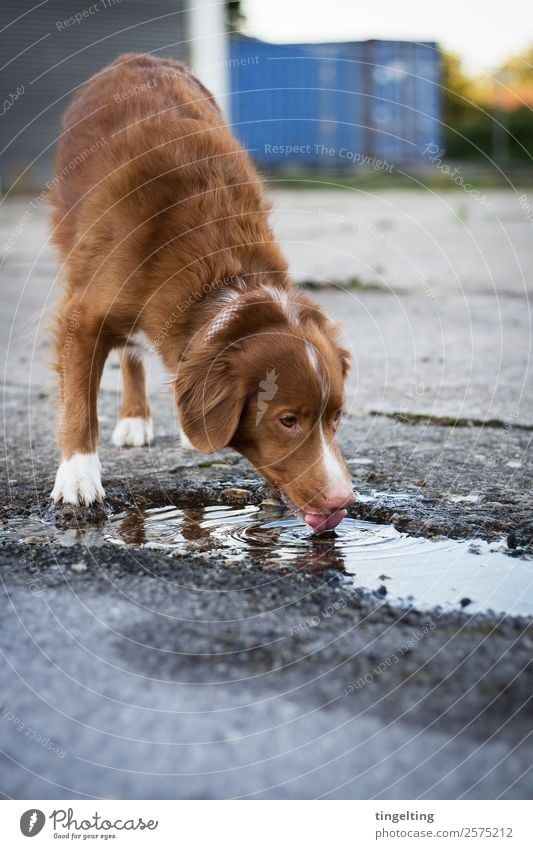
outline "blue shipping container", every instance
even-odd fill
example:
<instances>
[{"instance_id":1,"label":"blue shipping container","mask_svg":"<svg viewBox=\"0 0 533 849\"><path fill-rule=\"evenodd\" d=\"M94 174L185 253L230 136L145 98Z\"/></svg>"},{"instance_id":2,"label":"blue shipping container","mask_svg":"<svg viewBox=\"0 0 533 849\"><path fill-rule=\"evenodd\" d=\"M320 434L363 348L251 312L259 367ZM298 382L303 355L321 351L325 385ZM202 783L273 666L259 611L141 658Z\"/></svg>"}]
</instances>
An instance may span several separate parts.
<instances>
[{"instance_id":1,"label":"blue shipping container","mask_svg":"<svg viewBox=\"0 0 533 849\"><path fill-rule=\"evenodd\" d=\"M419 159L428 144L439 144L441 136L440 54L436 44L392 41L310 44L271 44L251 39L234 38L231 43L232 124L234 131L257 162L266 167L310 167L323 170L355 168L359 166L383 168L386 164Z\"/></svg>"}]
</instances>

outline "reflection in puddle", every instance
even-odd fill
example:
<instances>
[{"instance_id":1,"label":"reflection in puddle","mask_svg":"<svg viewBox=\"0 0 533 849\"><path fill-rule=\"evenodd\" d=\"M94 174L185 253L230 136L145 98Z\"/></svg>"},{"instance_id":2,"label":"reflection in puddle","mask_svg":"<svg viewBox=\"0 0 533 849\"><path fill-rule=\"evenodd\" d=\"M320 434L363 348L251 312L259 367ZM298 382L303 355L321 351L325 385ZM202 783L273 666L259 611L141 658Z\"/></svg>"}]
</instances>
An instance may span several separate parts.
<instances>
[{"instance_id":1,"label":"reflection in puddle","mask_svg":"<svg viewBox=\"0 0 533 849\"><path fill-rule=\"evenodd\" d=\"M43 537L60 546L79 544L93 547L107 543L123 546L161 550L170 554L221 557L229 563L251 560L272 572L288 564L308 572L340 571L356 586L380 591L391 602L401 600L422 609L437 606L460 607L462 602L469 613L489 610L533 616L533 561L509 557L504 542L433 540L409 536L388 525L346 518L334 532L314 537L301 521L286 516L279 507L248 506L217 505L183 509L173 506L129 511L113 516L102 529L64 530L37 521L14 520L3 537L29 542L43 542Z\"/></svg>"},{"instance_id":2,"label":"reflection in puddle","mask_svg":"<svg viewBox=\"0 0 533 849\"><path fill-rule=\"evenodd\" d=\"M413 494L408 492L402 492L378 490L372 490L369 492L364 494L358 492L357 499L360 503L377 504L392 506L399 506L413 500Z\"/></svg>"},{"instance_id":3,"label":"reflection in puddle","mask_svg":"<svg viewBox=\"0 0 533 849\"><path fill-rule=\"evenodd\" d=\"M333 543L337 537L331 535L313 536L303 523L295 519L279 518L284 515L279 508L262 508L252 505L238 507L216 505L203 508L185 509L170 507L151 509L135 513L135 524L130 513L113 517L112 525L119 538L127 544L185 554L195 550L241 562L252 556L271 568L280 567L282 561L289 561L310 571L323 571L330 568L344 571L344 557ZM108 536L108 541L117 541Z\"/></svg>"}]
</instances>

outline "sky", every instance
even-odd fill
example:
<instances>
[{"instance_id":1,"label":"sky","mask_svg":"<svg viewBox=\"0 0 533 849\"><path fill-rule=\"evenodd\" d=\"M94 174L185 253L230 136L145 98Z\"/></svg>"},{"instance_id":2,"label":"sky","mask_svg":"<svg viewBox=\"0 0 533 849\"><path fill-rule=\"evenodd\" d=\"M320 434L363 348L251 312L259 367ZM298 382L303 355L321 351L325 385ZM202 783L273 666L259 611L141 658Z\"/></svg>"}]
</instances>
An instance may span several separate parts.
<instances>
[{"instance_id":1,"label":"sky","mask_svg":"<svg viewBox=\"0 0 533 849\"><path fill-rule=\"evenodd\" d=\"M420 40L436 40L443 48L457 52L462 58L468 72L476 74L490 71L498 66L511 54L521 52L533 43L533 0L447 0L441 5L433 0L364 0L243 0L243 10L247 19L246 33L262 39L276 42L297 41L360 40L370 38Z\"/></svg>"}]
</instances>

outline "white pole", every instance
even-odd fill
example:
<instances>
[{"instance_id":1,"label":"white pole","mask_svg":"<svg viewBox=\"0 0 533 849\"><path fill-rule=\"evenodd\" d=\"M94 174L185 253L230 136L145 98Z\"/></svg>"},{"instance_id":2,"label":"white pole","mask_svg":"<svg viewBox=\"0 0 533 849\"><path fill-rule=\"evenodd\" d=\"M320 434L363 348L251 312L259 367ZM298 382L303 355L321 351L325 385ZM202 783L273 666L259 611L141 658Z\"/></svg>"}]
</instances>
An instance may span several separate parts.
<instances>
[{"instance_id":1,"label":"white pole","mask_svg":"<svg viewBox=\"0 0 533 849\"><path fill-rule=\"evenodd\" d=\"M225 0L189 0L189 34L190 62L193 72L215 97L226 118L230 119L229 52L229 42L226 26Z\"/></svg>"}]
</instances>

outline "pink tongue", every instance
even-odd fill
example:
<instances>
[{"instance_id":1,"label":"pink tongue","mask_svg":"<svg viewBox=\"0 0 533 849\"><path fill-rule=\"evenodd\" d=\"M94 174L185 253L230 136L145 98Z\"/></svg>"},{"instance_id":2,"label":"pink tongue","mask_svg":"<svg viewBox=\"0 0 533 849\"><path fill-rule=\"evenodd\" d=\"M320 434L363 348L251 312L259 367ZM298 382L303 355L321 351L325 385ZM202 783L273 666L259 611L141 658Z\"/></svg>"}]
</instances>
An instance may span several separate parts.
<instances>
[{"instance_id":1,"label":"pink tongue","mask_svg":"<svg viewBox=\"0 0 533 849\"><path fill-rule=\"evenodd\" d=\"M342 520L347 514L347 510L343 509L330 515L326 514L308 513L304 514L304 520L312 529L316 533L320 533L324 531L334 529Z\"/></svg>"}]
</instances>

